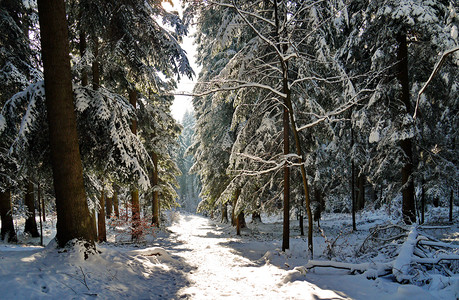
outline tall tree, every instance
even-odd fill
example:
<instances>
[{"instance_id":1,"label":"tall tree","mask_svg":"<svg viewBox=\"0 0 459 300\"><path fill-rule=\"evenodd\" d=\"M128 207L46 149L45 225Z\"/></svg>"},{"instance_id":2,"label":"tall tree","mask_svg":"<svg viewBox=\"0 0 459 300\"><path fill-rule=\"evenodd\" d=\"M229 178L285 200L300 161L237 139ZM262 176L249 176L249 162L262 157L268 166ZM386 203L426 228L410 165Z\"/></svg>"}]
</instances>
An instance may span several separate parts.
<instances>
[{"instance_id":1,"label":"tall tree","mask_svg":"<svg viewBox=\"0 0 459 300\"><path fill-rule=\"evenodd\" d=\"M39 0L38 5L41 34L41 43L45 82L46 101L49 129L49 137L56 203L57 217L57 232L56 236L59 246L64 247L68 241L76 238L85 240L92 245L95 240L95 233L91 221L84 188L81 159L79 150L75 111L73 101L73 95L69 51L68 31L64 1Z\"/></svg>"}]
</instances>

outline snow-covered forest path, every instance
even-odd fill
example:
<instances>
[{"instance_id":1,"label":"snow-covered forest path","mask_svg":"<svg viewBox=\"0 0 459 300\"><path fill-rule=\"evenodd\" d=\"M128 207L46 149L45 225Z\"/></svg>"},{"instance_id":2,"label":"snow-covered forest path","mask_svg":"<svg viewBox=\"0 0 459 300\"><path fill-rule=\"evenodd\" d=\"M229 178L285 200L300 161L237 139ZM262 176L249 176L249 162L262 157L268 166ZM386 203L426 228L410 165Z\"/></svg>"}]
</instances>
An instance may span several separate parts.
<instances>
[{"instance_id":1,"label":"snow-covered forest path","mask_svg":"<svg viewBox=\"0 0 459 300\"><path fill-rule=\"evenodd\" d=\"M341 296L334 291L322 289L304 280L291 282L291 272L267 263L263 257L256 261L247 257L256 257L253 249L235 249L232 245L238 240L224 235L222 231L224 227L219 227L206 218L194 215L179 215L178 220L168 228L174 233L170 236L178 241L178 246L170 250L171 254L180 256L193 268L188 277L192 284L180 290L181 297L195 299L331 299L349 299L345 295Z\"/></svg>"}]
</instances>

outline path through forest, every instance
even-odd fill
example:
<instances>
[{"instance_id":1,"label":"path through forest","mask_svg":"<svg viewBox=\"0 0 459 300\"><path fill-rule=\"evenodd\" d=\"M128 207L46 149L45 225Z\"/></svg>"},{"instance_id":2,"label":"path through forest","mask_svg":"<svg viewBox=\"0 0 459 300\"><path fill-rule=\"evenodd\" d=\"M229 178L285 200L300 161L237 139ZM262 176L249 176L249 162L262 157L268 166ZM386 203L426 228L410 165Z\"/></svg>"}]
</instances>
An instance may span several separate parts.
<instances>
[{"instance_id":1,"label":"path through forest","mask_svg":"<svg viewBox=\"0 0 459 300\"><path fill-rule=\"evenodd\" d=\"M191 266L195 269L190 272L188 278L192 284L184 288L179 293L183 298L200 299L219 299L223 298L230 299L350 299L331 290L324 290L313 284L303 280L291 282L289 275L291 271L286 270L265 262L264 258L253 260L246 257L257 257L252 252L256 251L248 245L246 249L234 249L231 245L238 240L223 233L225 227L220 227L208 219L200 216L192 215L179 215L176 222L169 228L173 233L171 237L178 240L177 247L169 250L171 254L180 256Z\"/></svg>"}]
</instances>

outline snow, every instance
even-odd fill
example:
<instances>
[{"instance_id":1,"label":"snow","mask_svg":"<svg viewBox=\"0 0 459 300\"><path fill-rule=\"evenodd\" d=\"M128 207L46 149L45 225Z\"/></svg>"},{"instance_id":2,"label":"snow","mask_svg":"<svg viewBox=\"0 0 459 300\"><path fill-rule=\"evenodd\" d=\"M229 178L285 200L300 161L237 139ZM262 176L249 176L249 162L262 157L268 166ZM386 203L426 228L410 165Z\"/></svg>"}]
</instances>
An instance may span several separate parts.
<instances>
[{"instance_id":1,"label":"snow","mask_svg":"<svg viewBox=\"0 0 459 300\"><path fill-rule=\"evenodd\" d=\"M451 32L451 37L456 40L458 37L458 29L456 25L454 25L453 27L452 25Z\"/></svg>"},{"instance_id":2,"label":"snow","mask_svg":"<svg viewBox=\"0 0 459 300\"><path fill-rule=\"evenodd\" d=\"M369 139L369 143L376 143L380 141L380 137L379 132L375 130L370 133Z\"/></svg>"},{"instance_id":3,"label":"snow","mask_svg":"<svg viewBox=\"0 0 459 300\"><path fill-rule=\"evenodd\" d=\"M2 114L0 114L0 134L2 133L6 126L6 121Z\"/></svg>"},{"instance_id":4,"label":"snow","mask_svg":"<svg viewBox=\"0 0 459 300\"><path fill-rule=\"evenodd\" d=\"M443 276L433 280L428 286L419 287L411 284L400 285L390 277L379 277L375 280L367 280L368 274L354 275L332 268L307 269L307 239L298 235L298 221L291 220L290 249L285 252L280 250L282 227L279 216L262 215L262 223L253 223L247 218L248 228L243 228L241 236L235 235L235 230L230 225L218 223L201 216L186 213L172 212L166 228L138 244L114 242L117 234L108 227L108 242L97 245L100 252L84 260L83 248L80 244L68 249L56 249L53 240L45 247L36 246L37 239L28 238L18 233L19 240L29 243L16 245L0 243L0 286L2 299L94 299L182 299L349 299L455 299L459 294L459 280L456 276L445 282ZM358 214L357 232L348 231L336 244L336 257L351 257L353 249L364 239L370 227L385 222L390 218L380 210ZM324 214L320 223L328 236L350 228L350 216L345 214ZM327 246L324 238L315 232L315 259L322 259ZM50 215L45 228L45 242L50 241L54 233L55 220ZM449 237L458 243L457 226L453 226L449 233ZM415 240L416 229L412 229L406 248ZM408 248L406 259L398 262L401 270L410 258ZM336 261L337 265L347 266L345 262ZM369 264L361 264L362 269L368 269Z\"/></svg>"}]
</instances>

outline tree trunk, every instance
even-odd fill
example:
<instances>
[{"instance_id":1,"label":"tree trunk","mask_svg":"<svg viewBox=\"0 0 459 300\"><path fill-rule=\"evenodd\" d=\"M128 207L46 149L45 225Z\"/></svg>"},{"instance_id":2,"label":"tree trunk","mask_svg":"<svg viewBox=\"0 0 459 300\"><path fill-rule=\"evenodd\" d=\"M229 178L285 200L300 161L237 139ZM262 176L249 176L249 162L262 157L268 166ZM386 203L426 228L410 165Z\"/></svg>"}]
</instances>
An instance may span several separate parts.
<instances>
[{"instance_id":1,"label":"tree trunk","mask_svg":"<svg viewBox=\"0 0 459 300\"><path fill-rule=\"evenodd\" d=\"M252 223L259 223L263 222L261 220L261 216L259 212L253 212L252 215Z\"/></svg>"},{"instance_id":2,"label":"tree trunk","mask_svg":"<svg viewBox=\"0 0 459 300\"><path fill-rule=\"evenodd\" d=\"M231 215L232 222L232 226L236 226L237 228L237 223L236 208L237 202L239 198L240 194L240 190L238 189L236 189L233 200L232 211L232 217Z\"/></svg>"},{"instance_id":3,"label":"tree trunk","mask_svg":"<svg viewBox=\"0 0 459 300\"><path fill-rule=\"evenodd\" d=\"M79 150L77 129L73 98L72 81L69 54L69 43L64 0L38 0L39 19L41 36L42 57L43 61L45 84L46 102L49 130L49 139L56 201L57 221L57 231L56 238L60 247L65 246L67 242L75 238L86 240L90 246L94 246L95 234L91 221L84 188L81 159Z\"/></svg>"},{"instance_id":4,"label":"tree trunk","mask_svg":"<svg viewBox=\"0 0 459 300\"><path fill-rule=\"evenodd\" d=\"M289 237L290 215L290 170L287 162L285 162L283 172L283 229L282 252L289 248ZM289 139L289 113L286 105L283 112L283 150L284 156L290 154Z\"/></svg>"},{"instance_id":5,"label":"tree trunk","mask_svg":"<svg viewBox=\"0 0 459 300\"><path fill-rule=\"evenodd\" d=\"M228 223L228 214L227 203L225 203L221 205L221 209L222 213L221 223Z\"/></svg>"},{"instance_id":6,"label":"tree trunk","mask_svg":"<svg viewBox=\"0 0 459 300\"><path fill-rule=\"evenodd\" d=\"M12 215L12 211L11 194L9 190L2 192L0 190L0 206L1 228L1 239L3 240L7 237L8 242L17 242L17 238L14 226Z\"/></svg>"},{"instance_id":7,"label":"tree trunk","mask_svg":"<svg viewBox=\"0 0 459 300\"><path fill-rule=\"evenodd\" d=\"M98 241L100 242L104 242L107 240L106 237L106 232L105 213L105 193L102 189L99 200L100 208L98 215L98 223L97 221L98 227Z\"/></svg>"},{"instance_id":8,"label":"tree trunk","mask_svg":"<svg viewBox=\"0 0 459 300\"><path fill-rule=\"evenodd\" d=\"M114 215L115 213L116 218L119 218L119 204L118 193L116 189L115 189L113 197Z\"/></svg>"},{"instance_id":9,"label":"tree trunk","mask_svg":"<svg viewBox=\"0 0 459 300\"><path fill-rule=\"evenodd\" d=\"M133 188L131 192L132 212L132 240L136 240L142 235L142 231L139 227L140 223L140 211L139 192L137 188ZM129 101L132 106L136 111L137 96L137 92L132 88L129 92ZM132 119L131 129L132 133L137 134L137 119Z\"/></svg>"},{"instance_id":10,"label":"tree trunk","mask_svg":"<svg viewBox=\"0 0 459 300\"><path fill-rule=\"evenodd\" d=\"M351 198L352 204L351 202L352 219L352 223L353 231L356 231L356 211L355 182L355 167L353 158L351 156ZM352 121L352 111L350 112L351 124L351 154L354 144L354 133Z\"/></svg>"},{"instance_id":11,"label":"tree trunk","mask_svg":"<svg viewBox=\"0 0 459 300\"><path fill-rule=\"evenodd\" d=\"M408 138L400 142L401 147L406 157L407 161L403 167L401 172L402 178L402 213L405 224L411 224L416 222L414 191L414 185L412 175L412 171L413 167L412 163L413 159L412 146L412 139ZM397 35L398 49L397 53L398 67L398 72L397 77L402 88L400 96L401 103L404 103L407 113L411 113L411 108L409 90L408 61L408 51L407 46L406 35L404 32Z\"/></svg>"},{"instance_id":12,"label":"tree trunk","mask_svg":"<svg viewBox=\"0 0 459 300\"><path fill-rule=\"evenodd\" d=\"M79 46L80 56L83 57L85 56L87 46L86 37L86 33L80 27L80 41ZM85 68L83 68L82 72L81 85L83 86L87 86L88 84L88 76L87 72Z\"/></svg>"},{"instance_id":13,"label":"tree trunk","mask_svg":"<svg viewBox=\"0 0 459 300\"><path fill-rule=\"evenodd\" d=\"M27 220L26 218L24 233L28 233L29 234L33 237L39 237L40 235L39 236L36 220L35 208L34 185L30 180L27 180L26 186L27 188L25 196L25 204L27 208Z\"/></svg>"},{"instance_id":14,"label":"tree trunk","mask_svg":"<svg viewBox=\"0 0 459 300\"><path fill-rule=\"evenodd\" d=\"M304 217L302 212L301 211L299 218L300 235L300 236L304 236Z\"/></svg>"},{"instance_id":15,"label":"tree trunk","mask_svg":"<svg viewBox=\"0 0 459 300\"><path fill-rule=\"evenodd\" d=\"M40 231L40 245L43 246L43 227L42 210L41 208L42 204L41 185L38 181L37 194L37 201L39 206L38 209L39 213Z\"/></svg>"},{"instance_id":16,"label":"tree trunk","mask_svg":"<svg viewBox=\"0 0 459 300\"><path fill-rule=\"evenodd\" d=\"M243 211L242 211L238 214L236 224L237 231L237 235L240 236L241 234L240 230L246 227L245 216Z\"/></svg>"},{"instance_id":17,"label":"tree trunk","mask_svg":"<svg viewBox=\"0 0 459 300\"><path fill-rule=\"evenodd\" d=\"M98 90L100 86L100 68L98 59L98 55L99 47L98 38L94 38L94 59L92 63L92 68L93 82L92 82L94 91L95 90Z\"/></svg>"},{"instance_id":18,"label":"tree trunk","mask_svg":"<svg viewBox=\"0 0 459 300\"><path fill-rule=\"evenodd\" d=\"M112 214L113 200L113 196L111 197L106 197L106 218L110 219Z\"/></svg>"},{"instance_id":19,"label":"tree trunk","mask_svg":"<svg viewBox=\"0 0 459 300\"><path fill-rule=\"evenodd\" d=\"M46 222L46 206L45 199L44 195L41 197L42 201L41 199L41 204L42 214L43 222ZM41 188L40 184L39 187L40 188Z\"/></svg>"},{"instance_id":20,"label":"tree trunk","mask_svg":"<svg viewBox=\"0 0 459 300\"><path fill-rule=\"evenodd\" d=\"M317 206L314 212L313 216L314 220L318 222L318 227L320 227L320 221L322 209L322 204L321 193L319 189L318 188L314 188L315 200L317 202Z\"/></svg>"},{"instance_id":21,"label":"tree trunk","mask_svg":"<svg viewBox=\"0 0 459 300\"><path fill-rule=\"evenodd\" d=\"M152 179L152 185L155 189L153 192L152 205L152 224L153 224L158 227L160 224L159 202L159 193L156 189L158 184L158 158L157 154L153 152L152 154L152 158L154 166Z\"/></svg>"},{"instance_id":22,"label":"tree trunk","mask_svg":"<svg viewBox=\"0 0 459 300\"><path fill-rule=\"evenodd\" d=\"M421 183L421 222L419 223L424 224L425 216L425 197L424 182L424 178Z\"/></svg>"},{"instance_id":23,"label":"tree trunk","mask_svg":"<svg viewBox=\"0 0 459 300\"><path fill-rule=\"evenodd\" d=\"M361 210L364 208L365 202L365 176L363 175L359 175L358 180L358 189L357 200L357 204L356 206L357 210Z\"/></svg>"},{"instance_id":24,"label":"tree trunk","mask_svg":"<svg viewBox=\"0 0 459 300\"><path fill-rule=\"evenodd\" d=\"M449 210L449 222L453 223L453 210L454 194L453 190L452 188L450 193Z\"/></svg>"},{"instance_id":25,"label":"tree trunk","mask_svg":"<svg viewBox=\"0 0 459 300\"><path fill-rule=\"evenodd\" d=\"M283 79L283 86L282 90L285 95L284 102L283 127L284 127L284 154L289 154L289 150L286 146L286 135L288 135L288 120L289 118L294 138L302 176L302 180L305 196L305 202L308 218L308 253L311 258L313 257L313 239L312 235L313 231L313 223L309 197L309 190L307 181L306 172L303 162L303 157L300 140L293 112L293 107L291 101L291 91L289 87L289 71L288 62L284 60L283 56L279 54L279 61L281 66ZM288 168L284 167L284 218L283 241L282 249L284 250L289 248L289 242L288 238L289 230L289 197L285 197L290 193L285 188L289 183L289 179L286 183L286 179L289 177ZM285 43L281 43L280 32L281 29L279 19L278 7L277 0L273 2L274 7L276 31L277 37L277 49L279 53L286 53L288 49L288 45ZM284 10L284 19L287 20L287 12ZM285 211L286 207L288 211Z\"/></svg>"}]
</instances>

